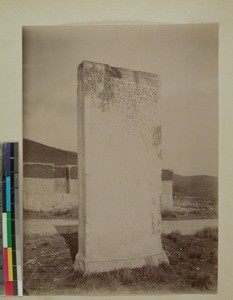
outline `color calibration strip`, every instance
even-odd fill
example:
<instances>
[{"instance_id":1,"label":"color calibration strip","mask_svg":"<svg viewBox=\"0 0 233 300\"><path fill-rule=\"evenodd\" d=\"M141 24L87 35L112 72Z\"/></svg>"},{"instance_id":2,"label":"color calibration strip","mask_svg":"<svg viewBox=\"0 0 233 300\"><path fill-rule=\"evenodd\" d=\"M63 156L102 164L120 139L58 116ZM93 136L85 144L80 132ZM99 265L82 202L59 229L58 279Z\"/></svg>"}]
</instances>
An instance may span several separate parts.
<instances>
[{"instance_id":1,"label":"color calibration strip","mask_svg":"<svg viewBox=\"0 0 233 300\"><path fill-rule=\"evenodd\" d=\"M12 296L13 295L22 295L22 274L20 234L19 202L18 170L18 143L0 143L0 228L0 295Z\"/></svg>"}]
</instances>

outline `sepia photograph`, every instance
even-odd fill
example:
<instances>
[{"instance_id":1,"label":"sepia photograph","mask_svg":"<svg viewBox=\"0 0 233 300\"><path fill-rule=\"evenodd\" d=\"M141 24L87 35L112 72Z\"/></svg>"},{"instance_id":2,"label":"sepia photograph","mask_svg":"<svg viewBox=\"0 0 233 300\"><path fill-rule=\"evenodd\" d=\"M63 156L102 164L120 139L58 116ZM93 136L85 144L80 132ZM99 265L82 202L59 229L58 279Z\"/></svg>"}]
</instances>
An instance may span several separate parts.
<instances>
[{"instance_id":1,"label":"sepia photograph","mask_svg":"<svg viewBox=\"0 0 233 300\"><path fill-rule=\"evenodd\" d=\"M24 254L23 278L25 295L145 295L168 294L217 294L218 270L218 47L218 24L204 24L148 25L93 25L23 26L23 190Z\"/></svg>"}]
</instances>

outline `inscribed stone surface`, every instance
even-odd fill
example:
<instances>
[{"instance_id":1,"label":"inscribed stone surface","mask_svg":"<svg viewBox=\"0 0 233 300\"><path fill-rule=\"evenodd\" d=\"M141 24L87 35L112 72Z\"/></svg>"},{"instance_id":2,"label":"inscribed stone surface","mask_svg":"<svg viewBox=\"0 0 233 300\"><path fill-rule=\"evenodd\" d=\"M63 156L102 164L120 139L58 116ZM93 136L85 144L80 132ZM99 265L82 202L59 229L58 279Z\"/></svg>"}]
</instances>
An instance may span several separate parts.
<instances>
[{"instance_id":1,"label":"inscribed stone surface","mask_svg":"<svg viewBox=\"0 0 233 300\"><path fill-rule=\"evenodd\" d=\"M154 74L120 68L115 68L102 64L84 61L78 68L78 163L79 201L79 251L76 257L75 268L87 272L96 272L107 271L123 267L128 268L139 267L149 263L155 265L167 259L162 248L160 228L161 219L160 214L161 184L161 128L160 101L160 77Z\"/></svg>"}]
</instances>

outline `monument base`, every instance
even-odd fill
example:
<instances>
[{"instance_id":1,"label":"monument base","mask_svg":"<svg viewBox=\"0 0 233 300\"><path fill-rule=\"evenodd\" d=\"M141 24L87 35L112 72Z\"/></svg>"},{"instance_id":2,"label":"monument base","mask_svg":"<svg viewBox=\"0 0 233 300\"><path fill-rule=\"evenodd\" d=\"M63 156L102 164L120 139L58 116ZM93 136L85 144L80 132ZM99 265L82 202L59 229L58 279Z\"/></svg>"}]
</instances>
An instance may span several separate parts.
<instances>
[{"instance_id":1,"label":"monument base","mask_svg":"<svg viewBox=\"0 0 233 300\"><path fill-rule=\"evenodd\" d=\"M139 268L147 265L154 266L158 266L161 262L169 263L169 261L166 254L164 250L162 248L162 252L159 254L150 255L141 257L121 258L105 260L85 260L79 253L76 255L76 259L74 264L74 268L75 270L86 274L95 273L107 272L120 269L125 269L130 268L128 269Z\"/></svg>"}]
</instances>

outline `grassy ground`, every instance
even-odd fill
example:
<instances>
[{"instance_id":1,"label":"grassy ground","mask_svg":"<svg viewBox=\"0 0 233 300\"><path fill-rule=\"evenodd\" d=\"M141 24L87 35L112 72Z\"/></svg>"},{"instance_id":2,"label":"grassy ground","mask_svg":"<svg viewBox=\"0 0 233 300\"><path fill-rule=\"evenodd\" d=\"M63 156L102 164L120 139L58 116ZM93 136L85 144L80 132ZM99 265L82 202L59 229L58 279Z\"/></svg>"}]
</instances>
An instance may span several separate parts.
<instances>
[{"instance_id":1,"label":"grassy ground","mask_svg":"<svg viewBox=\"0 0 233 300\"><path fill-rule=\"evenodd\" d=\"M207 209L203 209L191 208L184 210L179 210L175 205L172 210L165 210L161 211L161 214L162 220L186 220L213 219L217 219L218 217L216 211L211 210Z\"/></svg>"},{"instance_id":2,"label":"grassy ground","mask_svg":"<svg viewBox=\"0 0 233 300\"><path fill-rule=\"evenodd\" d=\"M184 220L207 219L216 219L217 215L216 211L209 209L188 208L184 209L181 210L178 206L174 206L172 210L164 210L161 212L162 220ZM46 211L48 212L40 211L32 211L24 210L24 218L27 219L57 219L61 218L74 219L78 219L78 208L71 208L73 209L68 209L64 211Z\"/></svg>"},{"instance_id":3,"label":"grassy ground","mask_svg":"<svg viewBox=\"0 0 233 300\"><path fill-rule=\"evenodd\" d=\"M64 210L56 211L38 211L24 210L23 214L25 219L54 219L63 218L74 219L78 219L78 207L74 207L74 208Z\"/></svg>"},{"instance_id":4,"label":"grassy ground","mask_svg":"<svg viewBox=\"0 0 233 300\"><path fill-rule=\"evenodd\" d=\"M24 285L29 294L70 294L74 295L87 294L99 294L104 295L115 294L119 295L128 294L184 293L212 293L216 292L217 280L217 253L218 235L217 230L211 229L206 229L192 236L181 236L178 232L174 232L166 236L162 236L162 243L170 261L170 265L163 264L158 267L147 266L131 270L127 269L123 269L116 271L90 275L84 275L73 272L72 262L78 249L77 234L53 235L26 235L24 238Z\"/></svg>"}]
</instances>

